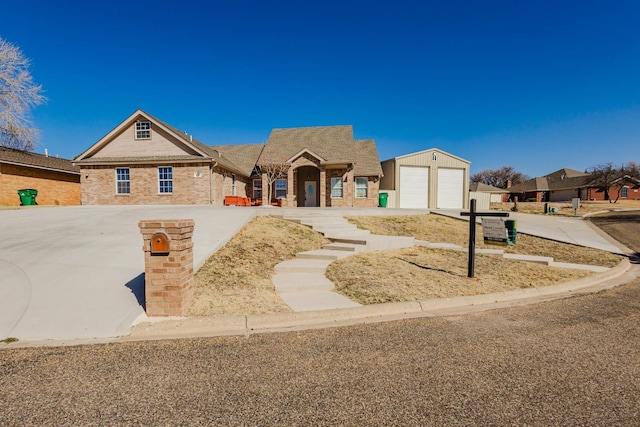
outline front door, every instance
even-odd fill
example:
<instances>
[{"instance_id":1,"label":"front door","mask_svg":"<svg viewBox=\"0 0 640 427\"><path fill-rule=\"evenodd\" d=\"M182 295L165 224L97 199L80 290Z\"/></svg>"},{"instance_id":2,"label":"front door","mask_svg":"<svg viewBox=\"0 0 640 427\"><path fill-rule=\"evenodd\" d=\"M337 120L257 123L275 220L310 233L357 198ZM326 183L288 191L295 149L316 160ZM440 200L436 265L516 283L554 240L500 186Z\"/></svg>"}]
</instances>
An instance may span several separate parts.
<instances>
[{"instance_id":1,"label":"front door","mask_svg":"<svg viewBox=\"0 0 640 427\"><path fill-rule=\"evenodd\" d=\"M316 196L316 181L305 181L305 207L317 207Z\"/></svg>"}]
</instances>

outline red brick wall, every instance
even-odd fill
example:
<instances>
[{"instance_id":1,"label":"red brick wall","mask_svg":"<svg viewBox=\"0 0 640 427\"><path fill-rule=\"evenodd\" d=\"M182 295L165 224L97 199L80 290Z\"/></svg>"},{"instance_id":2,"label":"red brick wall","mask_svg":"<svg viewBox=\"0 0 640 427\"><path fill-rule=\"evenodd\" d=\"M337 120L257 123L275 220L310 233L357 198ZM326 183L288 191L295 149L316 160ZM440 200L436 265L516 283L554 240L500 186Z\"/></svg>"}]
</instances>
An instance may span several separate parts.
<instances>
[{"instance_id":1,"label":"red brick wall","mask_svg":"<svg viewBox=\"0 0 640 427\"><path fill-rule=\"evenodd\" d=\"M592 200L605 201L605 193L603 190L594 188L589 188L587 194L587 200ZM632 186L627 186L627 198L623 199L621 196L619 200L640 200L640 189L636 188ZM611 200L616 200L618 193L621 189L618 187L611 187L609 190L609 196Z\"/></svg>"},{"instance_id":2,"label":"red brick wall","mask_svg":"<svg viewBox=\"0 0 640 427\"><path fill-rule=\"evenodd\" d=\"M42 169L0 163L0 205L19 206L20 200L17 190L26 189L34 189L38 191L36 202L40 205L80 205L80 176L75 174L51 171Z\"/></svg>"}]
</instances>

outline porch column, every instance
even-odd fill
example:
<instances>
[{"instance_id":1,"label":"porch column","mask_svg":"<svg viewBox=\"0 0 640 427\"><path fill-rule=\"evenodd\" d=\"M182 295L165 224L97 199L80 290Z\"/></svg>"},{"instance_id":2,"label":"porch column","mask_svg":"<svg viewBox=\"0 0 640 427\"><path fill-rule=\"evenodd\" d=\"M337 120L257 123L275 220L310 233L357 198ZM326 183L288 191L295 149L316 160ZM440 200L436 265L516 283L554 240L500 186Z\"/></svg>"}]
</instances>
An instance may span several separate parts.
<instances>
[{"instance_id":1,"label":"porch column","mask_svg":"<svg viewBox=\"0 0 640 427\"><path fill-rule=\"evenodd\" d=\"M326 169L321 167L320 172L320 176L318 186L319 184L320 206L321 207L326 207Z\"/></svg>"},{"instance_id":2,"label":"porch column","mask_svg":"<svg viewBox=\"0 0 640 427\"><path fill-rule=\"evenodd\" d=\"M295 188L294 183L294 176L295 172L293 168L289 167L287 171L287 206L292 207L298 207L295 199L294 188Z\"/></svg>"}]
</instances>

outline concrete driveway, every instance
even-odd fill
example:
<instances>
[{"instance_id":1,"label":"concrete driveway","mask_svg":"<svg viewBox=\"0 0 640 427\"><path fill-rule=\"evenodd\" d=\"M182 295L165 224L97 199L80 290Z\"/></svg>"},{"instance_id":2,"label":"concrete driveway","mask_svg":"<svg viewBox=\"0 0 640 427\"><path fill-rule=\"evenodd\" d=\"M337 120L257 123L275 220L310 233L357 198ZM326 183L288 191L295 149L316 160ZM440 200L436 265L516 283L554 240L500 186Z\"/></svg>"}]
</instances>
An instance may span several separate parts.
<instances>
[{"instance_id":1,"label":"concrete driveway","mask_svg":"<svg viewBox=\"0 0 640 427\"><path fill-rule=\"evenodd\" d=\"M196 269L257 213L253 208L198 206L81 206L77 207L41 208L0 211L0 228L2 235L0 242L0 338L15 337L21 340L67 340L91 338L107 338L128 334L134 320L145 313L142 306L144 294L144 260L138 222L142 219L194 219L194 265Z\"/></svg>"}]
</instances>

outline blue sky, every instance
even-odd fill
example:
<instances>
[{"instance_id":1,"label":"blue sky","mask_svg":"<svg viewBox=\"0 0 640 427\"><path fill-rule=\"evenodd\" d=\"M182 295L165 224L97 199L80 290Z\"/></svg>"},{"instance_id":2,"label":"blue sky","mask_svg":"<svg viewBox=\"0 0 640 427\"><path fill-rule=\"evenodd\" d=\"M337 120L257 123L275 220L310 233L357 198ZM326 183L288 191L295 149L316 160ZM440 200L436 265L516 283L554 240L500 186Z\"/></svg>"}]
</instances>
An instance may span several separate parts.
<instances>
[{"instance_id":1,"label":"blue sky","mask_svg":"<svg viewBox=\"0 0 640 427\"><path fill-rule=\"evenodd\" d=\"M390 1L230 1L47 1L20 0L3 4L0 37L19 46L32 62L32 75L45 89L48 102L32 111L34 124L42 131L38 148L70 159L85 150L137 109L143 109L209 145L265 142L272 128L353 124L356 139L375 138L381 160L435 147L471 161L472 172L509 165L530 176L540 176L566 166L580 170L605 162L621 163L640 160L640 1Z\"/></svg>"}]
</instances>

